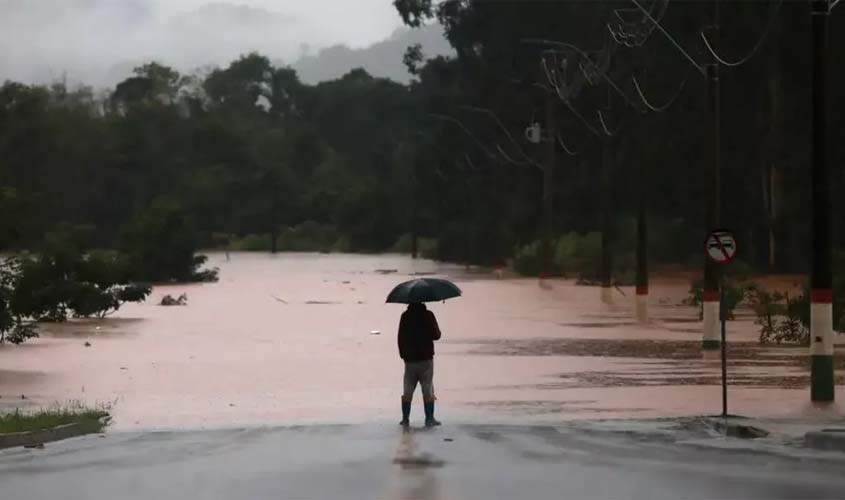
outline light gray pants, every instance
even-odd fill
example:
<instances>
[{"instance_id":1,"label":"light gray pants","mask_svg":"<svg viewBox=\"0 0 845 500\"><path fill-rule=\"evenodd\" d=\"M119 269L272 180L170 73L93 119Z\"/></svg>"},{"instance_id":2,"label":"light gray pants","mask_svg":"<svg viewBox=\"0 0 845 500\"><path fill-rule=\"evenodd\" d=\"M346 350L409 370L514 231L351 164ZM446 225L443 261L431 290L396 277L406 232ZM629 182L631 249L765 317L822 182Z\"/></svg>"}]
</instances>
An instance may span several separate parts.
<instances>
[{"instance_id":1,"label":"light gray pants","mask_svg":"<svg viewBox=\"0 0 845 500\"><path fill-rule=\"evenodd\" d=\"M433 360L427 360L429 361L405 363L403 401L411 402L418 382L420 384L425 402L433 402L435 399L433 383Z\"/></svg>"}]
</instances>

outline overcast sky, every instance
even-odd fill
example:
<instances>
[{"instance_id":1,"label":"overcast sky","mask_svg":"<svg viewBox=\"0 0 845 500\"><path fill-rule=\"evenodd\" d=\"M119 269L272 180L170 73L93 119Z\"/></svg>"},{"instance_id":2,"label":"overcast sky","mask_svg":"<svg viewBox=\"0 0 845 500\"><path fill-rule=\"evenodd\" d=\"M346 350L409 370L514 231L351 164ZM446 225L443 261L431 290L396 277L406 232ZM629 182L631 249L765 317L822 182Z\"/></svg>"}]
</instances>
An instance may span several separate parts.
<instances>
[{"instance_id":1,"label":"overcast sky","mask_svg":"<svg viewBox=\"0 0 845 500\"><path fill-rule=\"evenodd\" d=\"M65 73L71 82L83 81L96 85L109 85L122 78L140 61L156 59L185 71L212 64L225 64L243 53L255 50L292 64L303 52L341 43L353 47L363 47L386 38L402 24L390 0L9 0L0 0L0 80L10 79L28 82L44 82L60 79Z\"/></svg>"}]
</instances>

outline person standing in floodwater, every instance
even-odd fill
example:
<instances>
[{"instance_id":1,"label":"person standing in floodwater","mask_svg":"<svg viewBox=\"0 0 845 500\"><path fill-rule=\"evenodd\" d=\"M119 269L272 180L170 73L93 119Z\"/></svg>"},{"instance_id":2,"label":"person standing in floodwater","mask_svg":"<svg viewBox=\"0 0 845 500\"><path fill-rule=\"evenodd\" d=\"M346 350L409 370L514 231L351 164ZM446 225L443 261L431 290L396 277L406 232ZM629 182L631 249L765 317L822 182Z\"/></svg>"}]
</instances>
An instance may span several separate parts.
<instances>
[{"instance_id":1,"label":"person standing in floodwater","mask_svg":"<svg viewBox=\"0 0 845 500\"><path fill-rule=\"evenodd\" d=\"M399 425L408 426L412 400L417 384L420 384L424 400L425 426L430 427L440 425L439 421L434 418L435 398L433 383L433 375L434 341L441 339L441 333L434 314L421 303L411 303L402 315L400 321L398 335L399 354L405 363L404 380L404 390L402 398L402 420Z\"/></svg>"}]
</instances>

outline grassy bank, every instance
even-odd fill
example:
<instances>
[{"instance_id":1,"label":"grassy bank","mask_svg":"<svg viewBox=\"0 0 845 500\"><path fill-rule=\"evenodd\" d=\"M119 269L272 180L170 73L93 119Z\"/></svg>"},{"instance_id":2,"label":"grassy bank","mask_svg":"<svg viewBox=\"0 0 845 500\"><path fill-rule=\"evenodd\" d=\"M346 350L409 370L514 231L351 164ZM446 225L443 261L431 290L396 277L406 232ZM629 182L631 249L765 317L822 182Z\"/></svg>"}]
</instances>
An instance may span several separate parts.
<instances>
[{"instance_id":1,"label":"grassy bank","mask_svg":"<svg viewBox=\"0 0 845 500\"><path fill-rule=\"evenodd\" d=\"M0 434L14 433L49 429L68 424L77 424L84 433L99 433L107 426L107 418L110 414L102 409L72 408L52 408L28 412L17 409L13 412L0 415Z\"/></svg>"}]
</instances>

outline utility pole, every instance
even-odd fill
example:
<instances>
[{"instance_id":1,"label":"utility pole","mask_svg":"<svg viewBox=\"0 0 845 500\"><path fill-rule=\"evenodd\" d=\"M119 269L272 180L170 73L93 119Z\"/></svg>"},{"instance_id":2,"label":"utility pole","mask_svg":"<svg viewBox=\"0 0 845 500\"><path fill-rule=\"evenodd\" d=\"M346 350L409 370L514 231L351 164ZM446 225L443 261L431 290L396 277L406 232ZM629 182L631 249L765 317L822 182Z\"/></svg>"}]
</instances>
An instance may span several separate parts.
<instances>
[{"instance_id":1,"label":"utility pole","mask_svg":"<svg viewBox=\"0 0 845 500\"><path fill-rule=\"evenodd\" d=\"M639 176L638 174L639 192L637 226L637 245L636 258L637 262L636 277L636 304L637 320L644 323L648 321L648 308L649 286L647 242L648 241L647 230L646 188L647 184L641 155L639 155Z\"/></svg>"},{"instance_id":2,"label":"utility pole","mask_svg":"<svg viewBox=\"0 0 845 500\"><path fill-rule=\"evenodd\" d=\"M710 188L710 196L707 211L707 233L719 229L720 221L720 98L719 62L713 52L719 47L719 0L712 0L709 22L706 31L706 36L710 41L713 51L705 50L707 59L704 65L706 82L705 156ZM720 292L719 271L714 264L705 258L703 301L703 337L702 348L707 351L720 348Z\"/></svg>"},{"instance_id":3,"label":"utility pole","mask_svg":"<svg viewBox=\"0 0 845 500\"><path fill-rule=\"evenodd\" d=\"M543 199L544 223L542 252L543 266L541 278L549 277L552 273L554 225L557 155L557 96L551 92L546 92L545 106L546 110L546 163L544 168ZM553 56L549 56L546 62L548 67L556 68Z\"/></svg>"},{"instance_id":4,"label":"utility pole","mask_svg":"<svg viewBox=\"0 0 845 500\"><path fill-rule=\"evenodd\" d=\"M649 275L648 270L648 241L647 208L648 183L644 160L643 147L639 146L635 151L635 156L638 163L638 173L637 177L638 189L637 225L636 272L635 282L636 288L636 315L639 322L644 323L648 322ZM635 144L641 144L637 140Z\"/></svg>"},{"instance_id":5,"label":"utility pole","mask_svg":"<svg viewBox=\"0 0 845 500\"><path fill-rule=\"evenodd\" d=\"M830 91L829 68L829 16L832 5L831 0L810 0L811 7L813 42L813 139L812 162L812 235L811 308L811 401L825 403L834 401L834 369L833 358L834 352L832 314L831 234L829 170L829 99Z\"/></svg>"},{"instance_id":6,"label":"utility pole","mask_svg":"<svg viewBox=\"0 0 845 500\"><path fill-rule=\"evenodd\" d=\"M613 299L612 287L614 231L613 222L613 186L614 166L612 146L612 137L601 137L601 186L602 214L601 229L602 241L600 282L601 280L601 300L606 303L611 303ZM610 112L612 108L612 99L609 83L607 89L607 111Z\"/></svg>"},{"instance_id":7,"label":"utility pole","mask_svg":"<svg viewBox=\"0 0 845 500\"><path fill-rule=\"evenodd\" d=\"M611 303L613 299L612 289L613 245L612 194L612 185L611 181L612 175L612 157L611 146L608 139L604 139L601 144L601 198L602 202L601 239L602 240L600 273L601 291L601 300L606 303Z\"/></svg>"}]
</instances>

